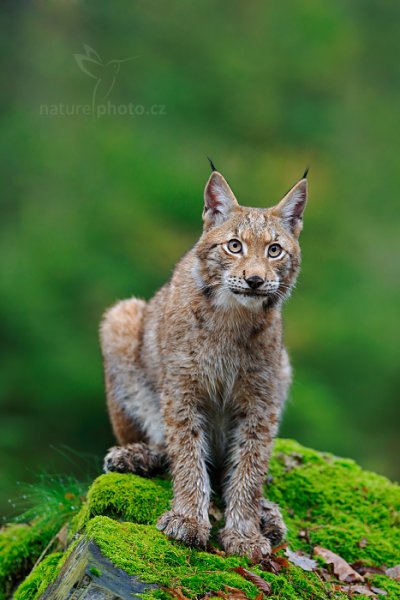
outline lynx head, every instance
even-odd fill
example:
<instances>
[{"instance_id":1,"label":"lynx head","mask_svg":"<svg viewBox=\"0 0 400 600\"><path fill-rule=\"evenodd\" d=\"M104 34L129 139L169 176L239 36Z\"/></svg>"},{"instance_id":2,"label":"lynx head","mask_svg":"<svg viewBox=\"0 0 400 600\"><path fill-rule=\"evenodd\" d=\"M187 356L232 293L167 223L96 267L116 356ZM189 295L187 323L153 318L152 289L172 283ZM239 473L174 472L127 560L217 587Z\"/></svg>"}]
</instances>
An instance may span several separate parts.
<instances>
[{"instance_id":1,"label":"lynx head","mask_svg":"<svg viewBox=\"0 0 400 600\"><path fill-rule=\"evenodd\" d=\"M243 305L251 309L272 306L288 297L295 283L299 271L300 261L300 248L298 240L302 227L302 219L307 197L307 182L306 175L292 187L279 203L270 208L252 208L240 206L224 177L217 171L213 171L205 187L203 219L204 223L204 231L196 247L197 260L193 272L197 284L216 306L227 308Z\"/></svg>"}]
</instances>

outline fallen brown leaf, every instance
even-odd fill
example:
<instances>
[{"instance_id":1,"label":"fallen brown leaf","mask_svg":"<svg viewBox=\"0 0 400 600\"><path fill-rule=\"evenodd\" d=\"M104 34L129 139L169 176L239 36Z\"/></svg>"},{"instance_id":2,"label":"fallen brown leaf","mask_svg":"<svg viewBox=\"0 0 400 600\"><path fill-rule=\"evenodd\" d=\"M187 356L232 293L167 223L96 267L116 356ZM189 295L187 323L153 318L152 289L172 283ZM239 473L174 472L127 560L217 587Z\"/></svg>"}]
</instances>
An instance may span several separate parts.
<instances>
[{"instance_id":1,"label":"fallen brown leaf","mask_svg":"<svg viewBox=\"0 0 400 600\"><path fill-rule=\"evenodd\" d=\"M271 558L267 558L260 561L259 566L263 571L270 572L277 575L282 568L282 566L274 561L271 560Z\"/></svg>"},{"instance_id":2,"label":"fallen brown leaf","mask_svg":"<svg viewBox=\"0 0 400 600\"><path fill-rule=\"evenodd\" d=\"M276 554L278 552L283 549L285 549L289 546L288 545L287 543L284 543L277 546L272 550L272 554Z\"/></svg>"},{"instance_id":3,"label":"fallen brown leaf","mask_svg":"<svg viewBox=\"0 0 400 600\"><path fill-rule=\"evenodd\" d=\"M288 472L304 463L304 456L299 453L293 452L289 454L285 454L281 453L280 456L285 467L285 471Z\"/></svg>"},{"instance_id":4,"label":"fallen brown leaf","mask_svg":"<svg viewBox=\"0 0 400 600\"><path fill-rule=\"evenodd\" d=\"M271 559L275 565L279 565L280 568L285 568L285 569L289 568L289 562L285 557L275 556Z\"/></svg>"},{"instance_id":5,"label":"fallen brown leaf","mask_svg":"<svg viewBox=\"0 0 400 600\"><path fill-rule=\"evenodd\" d=\"M259 564L260 568L264 571L271 572L275 574L279 573L283 569L281 568L287 569L289 566L289 561L284 557L278 556L273 553L268 558L264 558Z\"/></svg>"},{"instance_id":6,"label":"fallen brown leaf","mask_svg":"<svg viewBox=\"0 0 400 600\"><path fill-rule=\"evenodd\" d=\"M379 588L375 586L371 586L371 590L375 593L379 595L387 595L387 592L383 589Z\"/></svg>"},{"instance_id":7,"label":"fallen brown leaf","mask_svg":"<svg viewBox=\"0 0 400 600\"><path fill-rule=\"evenodd\" d=\"M219 556L224 557L226 556L226 553L222 550L216 547L209 545L207 545L206 551L212 554L215 554Z\"/></svg>"},{"instance_id":8,"label":"fallen brown leaf","mask_svg":"<svg viewBox=\"0 0 400 600\"><path fill-rule=\"evenodd\" d=\"M229 600L248 600L247 596L246 595L242 590L226 585L224 585L224 587L229 596Z\"/></svg>"},{"instance_id":9,"label":"fallen brown leaf","mask_svg":"<svg viewBox=\"0 0 400 600\"><path fill-rule=\"evenodd\" d=\"M319 567L316 573L320 578L321 579L326 582L331 582L332 580L332 574L328 572L327 568Z\"/></svg>"},{"instance_id":10,"label":"fallen brown leaf","mask_svg":"<svg viewBox=\"0 0 400 600\"><path fill-rule=\"evenodd\" d=\"M210 504L209 511L209 515L215 519L215 521L218 521L222 519L223 515L223 513L219 507L213 502Z\"/></svg>"},{"instance_id":11,"label":"fallen brown leaf","mask_svg":"<svg viewBox=\"0 0 400 600\"><path fill-rule=\"evenodd\" d=\"M175 598L176 598L179 600L189 600L182 592L180 588L161 588L165 591Z\"/></svg>"},{"instance_id":12,"label":"fallen brown leaf","mask_svg":"<svg viewBox=\"0 0 400 600\"><path fill-rule=\"evenodd\" d=\"M293 552L290 548L286 548L285 553L291 563L297 566L306 571L314 571L317 567L317 561L308 557L305 553L299 551Z\"/></svg>"},{"instance_id":13,"label":"fallen brown leaf","mask_svg":"<svg viewBox=\"0 0 400 600\"><path fill-rule=\"evenodd\" d=\"M361 548L363 548L367 546L368 545L368 541L367 538L364 537L359 540L358 545Z\"/></svg>"},{"instance_id":14,"label":"fallen brown leaf","mask_svg":"<svg viewBox=\"0 0 400 600\"><path fill-rule=\"evenodd\" d=\"M240 595L246 597L244 592L243 591L239 589L225 584L224 587L226 591L234 595Z\"/></svg>"},{"instance_id":15,"label":"fallen brown leaf","mask_svg":"<svg viewBox=\"0 0 400 600\"><path fill-rule=\"evenodd\" d=\"M59 531L56 536L57 540L62 548L64 548L67 544L69 525L67 522Z\"/></svg>"},{"instance_id":16,"label":"fallen brown leaf","mask_svg":"<svg viewBox=\"0 0 400 600\"><path fill-rule=\"evenodd\" d=\"M224 585L225 591L220 590L216 592L208 592L205 596L201 597L204 599L217 596L226 600L248 600L248 599L244 592L237 588L226 585ZM262 600L262 593L261 595L261 600ZM257 600L258 596L256 599Z\"/></svg>"},{"instance_id":17,"label":"fallen brown leaf","mask_svg":"<svg viewBox=\"0 0 400 600\"><path fill-rule=\"evenodd\" d=\"M396 566L389 568L385 570L385 574L391 578L398 581L400 580L400 565L396 565Z\"/></svg>"},{"instance_id":18,"label":"fallen brown leaf","mask_svg":"<svg viewBox=\"0 0 400 600\"><path fill-rule=\"evenodd\" d=\"M369 588L367 586L356 584L357 585L340 586L341 591L351 596L354 594L358 594L370 597L375 598L377 597L375 593Z\"/></svg>"},{"instance_id":19,"label":"fallen brown leaf","mask_svg":"<svg viewBox=\"0 0 400 600\"><path fill-rule=\"evenodd\" d=\"M355 569L360 575L367 577L372 574L381 574L385 575L385 569L381 567L378 567L374 565L367 565L362 561L357 561L353 563L351 563L351 567Z\"/></svg>"},{"instance_id":20,"label":"fallen brown leaf","mask_svg":"<svg viewBox=\"0 0 400 600\"><path fill-rule=\"evenodd\" d=\"M324 559L328 563L333 565L333 570L335 574L341 581L345 581L349 583L358 582L363 582L364 578L347 563L343 558L331 551L320 546L316 546L314 549L314 553Z\"/></svg>"},{"instance_id":21,"label":"fallen brown leaf","mask_svg":"<svg viewBox=\"0 0 400 600\"><path fill-rule=\"evenodd\" d=\"M241 575L241 576L250 581L260 590L266 595L270 595L272 590L271 589L271 585L261 577L258 575L242 567L237 567L233 569L233 570Z\"/></svg>"}]
</instances>

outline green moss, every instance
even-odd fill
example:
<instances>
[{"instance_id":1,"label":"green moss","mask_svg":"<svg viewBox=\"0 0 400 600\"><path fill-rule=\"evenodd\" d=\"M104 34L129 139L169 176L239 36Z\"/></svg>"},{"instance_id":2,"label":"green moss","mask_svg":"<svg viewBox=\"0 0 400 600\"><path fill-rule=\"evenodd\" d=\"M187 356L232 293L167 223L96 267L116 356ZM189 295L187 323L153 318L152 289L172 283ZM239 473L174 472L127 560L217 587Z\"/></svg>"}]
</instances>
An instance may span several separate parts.
<instances>
[{"instance_id":1,"label":"green moss","mask_svg":"<svg viewBox=\"0 0 400 600\"><path fill-rule=\"evenodd\" d=\"M168 539L153 527L157 517L168 508L171 495L171 487L169 481L158 479L150 480L131 475L108 474L98 477L90 488L86 502L72 523L71 536L78 531L98 544L102 553L117 566L149 583L156 583L165 588L180 587L185 595L190 598L223 590L226 584L244 590L248 598L255 598L259 592L256 586L233 571L236 566L246 566L269 582L273 592L271 600L289 600L327 598L333 592L336 600L348 598L332 589L314 573L305 572L293 566L277 575L264 572L241 557L224 557L204 552L200 552ZM280 504L289 528L289 541L291 548L309 551L309 544L298 532L307 531L313 547L318 544L336 552L350 562L362 559L365 563L392 566L400 562L399 516L400 508L400 488L383 477L364 471L354 462L304 448L295 442L284 440L277 440L270 470L273 480L266 490L268 497ZM400 584L386 577L376 576L373 580L374 584L387 591L387 600L397 600L400 596ZM144 596L149 599L165 600L171 597L164 589L155 589ZM40 564L30 577L35 576ZM27 595L22 600L36 597Z\"/></svg>"},{"instance_id":2,"label":"green moss","mask_svg":"<svg viewBox=\"0 0 400 600\"><path fill-rule=\"evenodd\" d=\"M146 524L155 523L157 519L169 506L171 495L171 485L169 481L158 479L151 480L142 478L138 476L115 473L110 473L106 475L102 475L95 480L89 490L87 500L80 511L73 520L71 526L71 535L83 528L90 518L97 515L108 515L114 518L128 520L138 523Z\"/></svg>"},{"instance_id":3,"label":"green moss","mask_svg":"<svg viewBox=\"0 0 400 600\"><path fill-rule=\"evenodd\" d=\"M54 552L44 557L32 570L17 588L13 596L13 600L34 600L39 597L57 577L62 567L76 547L83 536L77 536L76 540L72 542L64 552Z\"/></svg>"},{"instance_id":4,"label":"green moss","mask_svg":"<svg viewBox=\"0 0 400 600\"><path fill-rule=\"evenodd\" d=\"M14 524L8 525L0 530L0 600L7 598L15 583L26 571L30 569L52 537L54 530L41 521L30 524Z\"/></svg>"},{"instance_id":5,"label":"green moss","mask_svg":"<svg viewBox=\"0 0 400 600\"><path fill-rule=\"evenodd\" d=\"M107 517L97 516L89 522L86 529L86 535L97 543L103 553L117 566L131 575L139 575L143 582L155 583L168 588L181 588L184 594L190 598L210 592L217 592L224 589L225 585L232 586L244 591L249 598L255 598L259 592L259 588L232 570L239 566L247 567L271 583L274 594L272 598L290 600L296 600L300 597L309 598L324 597L325 589L323 582L313 573L304 574L300 569L292 567L282 575L277 576L263 571L256 566L250 566L246 558L236 557L224 557L194 550L183 545L169 540L152 526L118 522ZM164 592L157 590L146 594L145 598L160 598L167 597ZM337 595L336 598L346 598L346 595Z\"/></svg>"},{"instance_id":6,"label":"green moss","mask_svg":"<svg viewBox=\"0 0 400 600\"><path fill-rule=\"evenodd\" d=\"M88 489L86 485L69 476L55 476L42 473L36 482L23 487L24 492L22 501L18 501L19 508L23 509L21 513L14 518L14 523L6 526L0 530L0 600L7 598L18 581L30 570L45 548L61 528L79 509L82 503L82 494Z\"/></svg>"},{"instance_id":7,"label":"green moss","mask_svg":"<svg viewBox=\"0 0 400 600\"><path fill-rule=\"evenodd\" d=\"M251 598L257 596L257 588L251 583L246 581L239 575L231 570L235 567L248 564L245 559L237 557L222 558L216 555L196 551L181 544L168 539L153 526L125 522L121 523L107 517L98 516L89 521L86 528L86 535L95 541L103 554L109 558L118 567L125 570L129 575L139 575L144 582L157 584L168 587L182 587L184 593L190 597L210 591L217 591L223 588L224 584L239 587L248 593Z\"/></svg>"},{"instance_id":8,"label":"green moss","mask_svg":"<svg viewBox=\"0 0 400 600\"><path fill-rule=\"evenodd\" d=\"M63 554L59 552L51 554L43 559L39 565L31 572L18 588L13 597L13 600L33 600L40 597L40 596L55 579L58 575L60 563L63 558Z\"/></svg>"},{"instance_id":9,"label":"green moss","mask_svg":"<svg viewBox=\"0 0 400 600\"><path fill-rule=\"evenodd\" d=\"M284 511L289 530L289 540L292 548L302 548L308 551L309 545L298 538L299 530L308 530L312 545L321 545L339 554L348 561L364 560L370 563L393 565L400 562L400 531L399 527L400 507L400 487L390 482L385 478L363 470L353 460L341 459L304 448L295 442L278 439L275 450L275 457L272 462L270 472L273 477L273 483L267 490L269 498L277 502ZM283 456L294 455L301 463L287 472ZM366 546L360 547L360 541L365 538Z\"/></svg>"}]
</instances>

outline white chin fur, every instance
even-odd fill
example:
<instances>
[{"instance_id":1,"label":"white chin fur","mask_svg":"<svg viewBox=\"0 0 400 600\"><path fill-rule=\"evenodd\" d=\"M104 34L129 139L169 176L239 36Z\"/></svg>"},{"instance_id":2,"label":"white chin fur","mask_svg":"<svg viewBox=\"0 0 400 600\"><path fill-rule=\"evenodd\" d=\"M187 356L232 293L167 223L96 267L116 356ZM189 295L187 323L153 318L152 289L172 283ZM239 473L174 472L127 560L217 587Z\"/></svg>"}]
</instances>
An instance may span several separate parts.
<instances>
[{"instance_id":1,"label":"white chin fur","mask_svg":"<svg viewBox=\"0 0 400 600\"><path fill-rule=\"evenodd\" d=\"M263 303L266 299L265 297L255 297L247 296L240 294L233 294L231 291L231 295L235 297L233 298L237 301L236 302L248 308L253 309L260 309Z\"/></svg>"},{"instance_id":2,"label":"white chin fur","mask_svg":"<svg viewBox=\"0 0 400 600\"><path fill-rule=\"evenodd\" d=\"M220 308L229 309L237 307L239 305L245 306L247 308L255 310L260 309L262 305L266 298L264 297L253 297L247 296L240 294L235 294L228 288L222 287L218 287L215 291L215 295L213 301L215 305Z\"/></svg>"}]
</instances>

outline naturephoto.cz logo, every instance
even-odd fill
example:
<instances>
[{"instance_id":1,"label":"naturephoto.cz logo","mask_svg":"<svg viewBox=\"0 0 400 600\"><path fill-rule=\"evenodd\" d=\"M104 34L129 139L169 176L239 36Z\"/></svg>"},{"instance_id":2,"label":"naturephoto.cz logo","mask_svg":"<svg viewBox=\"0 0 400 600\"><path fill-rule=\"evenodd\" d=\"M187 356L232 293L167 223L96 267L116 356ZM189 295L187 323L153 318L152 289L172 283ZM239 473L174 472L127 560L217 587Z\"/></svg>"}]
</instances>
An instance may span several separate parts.
<instances>
[{"instance_id":1,"label":"naturephoto.cz logo","mask_svg":"<svg viewBox=\"0 0 400 600\"><path fill-rule=\"evenodd\" d=\"M72 103L40 104L40 114L46 116L90 116L94 117L113 116L161 116L166 114L166 106L161 104L154 104L147 106L131 102L122 104L115 104L108 99L114 87L123 65L132 61L137 57L130 57L123 59L115 59L105 62L93 48L84 43L85 54L74 54L75 60L80 70L87 76L94 80L91 103L81 104Z\"/></svg>"}]
</instances>

